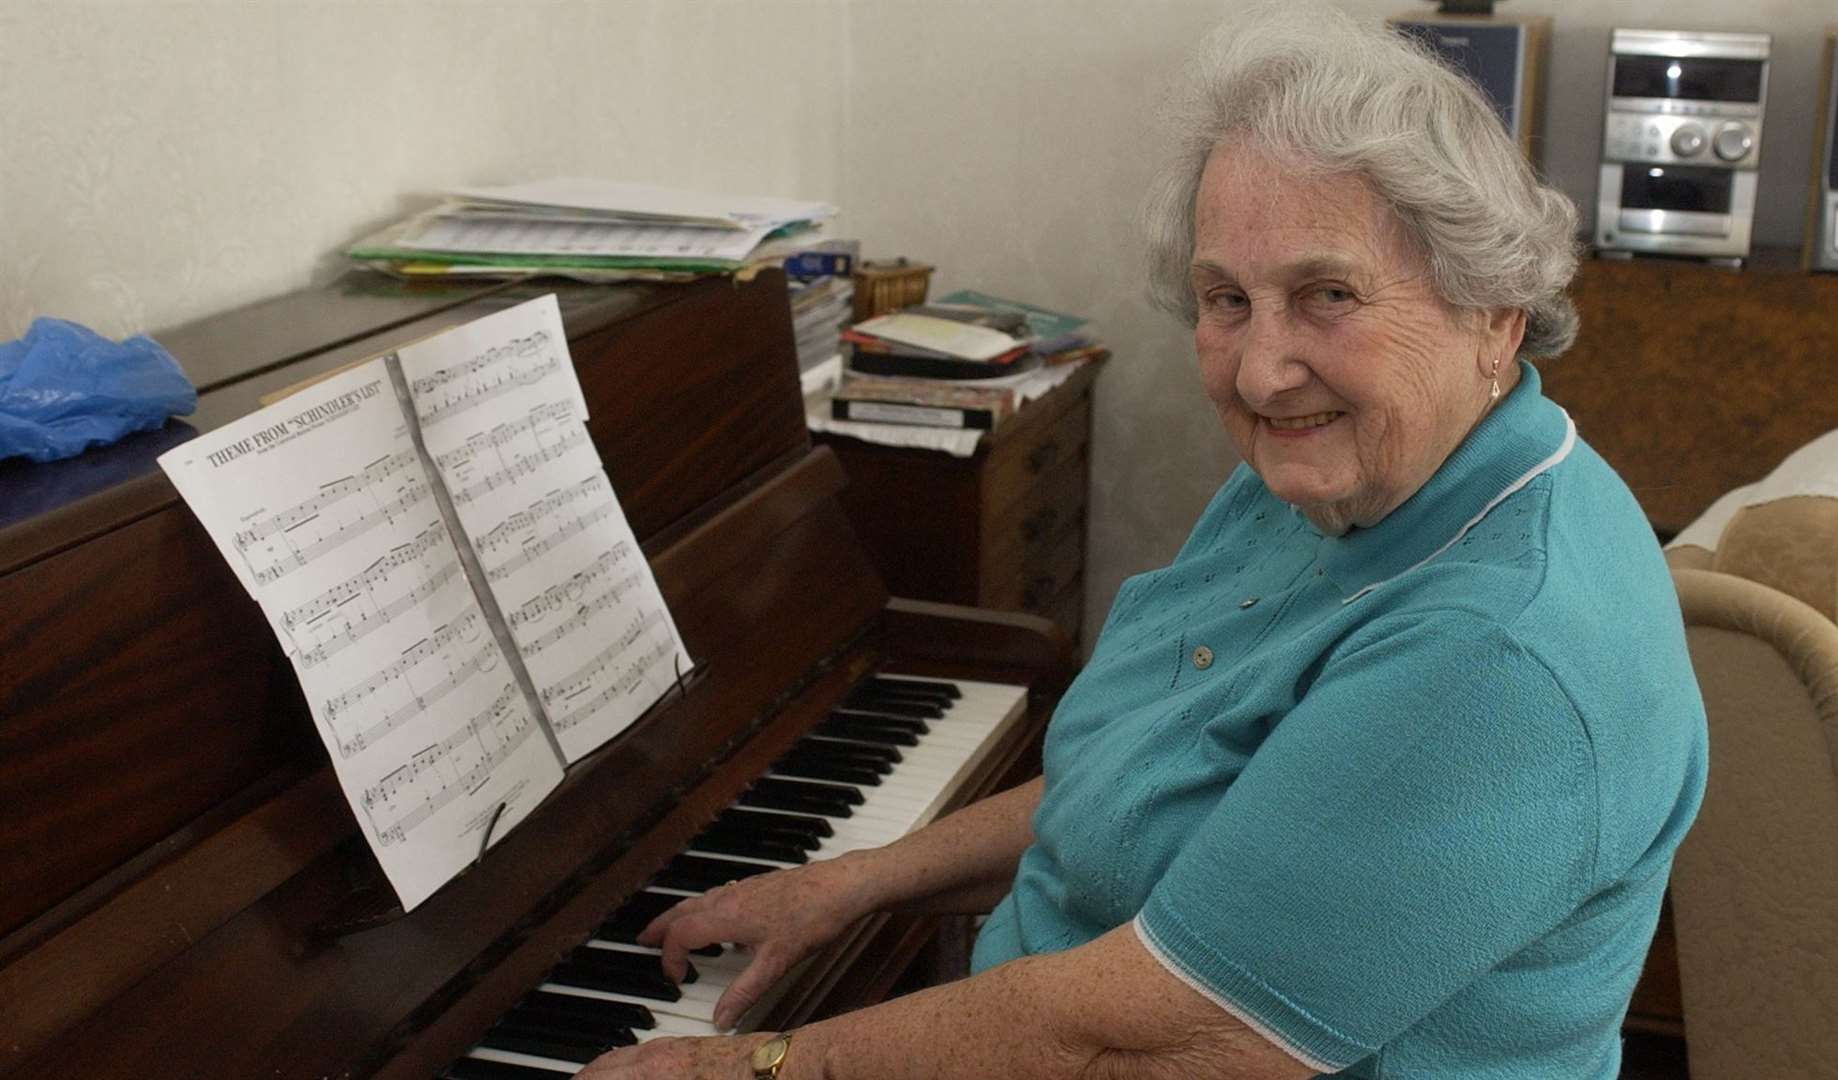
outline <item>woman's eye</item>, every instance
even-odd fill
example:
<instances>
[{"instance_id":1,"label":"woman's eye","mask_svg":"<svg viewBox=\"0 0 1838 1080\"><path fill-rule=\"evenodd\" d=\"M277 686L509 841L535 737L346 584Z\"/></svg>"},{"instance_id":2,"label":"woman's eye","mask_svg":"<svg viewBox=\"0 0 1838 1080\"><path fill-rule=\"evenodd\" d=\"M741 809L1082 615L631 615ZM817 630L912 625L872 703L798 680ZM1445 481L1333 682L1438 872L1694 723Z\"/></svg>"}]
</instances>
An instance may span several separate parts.
<instances>
[{"instance_id":1,"label":"woman's eye","mask_svg":"<svg viewBox=\"0 0 1838 1080\"><path fill-rule=\"evenodd\" d=\"M1331 285L1325 285L1317 288L1314 293L1315 298L1329 305L1343 305L1352 303L1355 298L1351 291L1343 287Z\"/></svg>"},{"instance_id":2,"label":"woman's eye","mask_svg":"<svg viewBox=\"0 0 1838 1080\"><path fill-rule=\"evenodd\" d=\"M1211 305L1228 310L1237 310L1247 305L1249 301L1239 292L1228 290L1218 290L1207 294L1207 300Z\"/></svg>"}]
</instances>

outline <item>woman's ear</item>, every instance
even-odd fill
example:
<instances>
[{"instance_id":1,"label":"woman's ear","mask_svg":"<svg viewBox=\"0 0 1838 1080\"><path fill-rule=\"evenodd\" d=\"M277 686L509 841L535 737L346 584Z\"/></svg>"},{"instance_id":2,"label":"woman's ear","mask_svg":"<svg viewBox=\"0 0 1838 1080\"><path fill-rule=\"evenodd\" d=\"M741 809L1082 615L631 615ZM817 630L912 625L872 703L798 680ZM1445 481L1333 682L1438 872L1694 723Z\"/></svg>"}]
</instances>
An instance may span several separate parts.
<instances>
[{"instance_id":1,"label":"woman's ear","mask_svg":"<svg viewBox=\"0 0 1838 1080\"><path fill-rule=\"evenodd\" d=\"M1477 352L1477 360L1482 376L1489 376L1492 370L1516 356L1524 336L1526 324L1526 313L1522 307L1499 307L1484 312L1481 347Z\"/></svg>"}]
</instances>

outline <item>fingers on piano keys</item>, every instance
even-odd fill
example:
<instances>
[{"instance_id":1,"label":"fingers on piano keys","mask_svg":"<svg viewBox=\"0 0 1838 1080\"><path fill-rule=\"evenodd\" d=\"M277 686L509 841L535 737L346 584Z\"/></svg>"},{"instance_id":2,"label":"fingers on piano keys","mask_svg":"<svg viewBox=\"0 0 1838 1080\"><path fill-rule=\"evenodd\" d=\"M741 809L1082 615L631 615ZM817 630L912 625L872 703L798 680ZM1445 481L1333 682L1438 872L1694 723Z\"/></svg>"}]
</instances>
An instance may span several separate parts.
<instances>
[{"instance_id":1,"label":"fingers on piano keys","mask_svg":"<svg viewBox=\"0 0 1838 1080\"><path fill-rule=\"evenodd\" d=\"M574 1072L605 1051L654 1037L716 1034L715 1005L751 959L737 947L698 948L683 983L674 983L663 970L659 951L636 944L639 932L677 902L749 877L890 842L928 822L993 743L1025 710L1025 687L876 675L854 687L827 719L798 743L639 892L612 914L474 1047L442 1074L453 1080L546 1080ZM743 1030L776 1000L770 991L738 1024Z\"/></svg>"}]
</instances>

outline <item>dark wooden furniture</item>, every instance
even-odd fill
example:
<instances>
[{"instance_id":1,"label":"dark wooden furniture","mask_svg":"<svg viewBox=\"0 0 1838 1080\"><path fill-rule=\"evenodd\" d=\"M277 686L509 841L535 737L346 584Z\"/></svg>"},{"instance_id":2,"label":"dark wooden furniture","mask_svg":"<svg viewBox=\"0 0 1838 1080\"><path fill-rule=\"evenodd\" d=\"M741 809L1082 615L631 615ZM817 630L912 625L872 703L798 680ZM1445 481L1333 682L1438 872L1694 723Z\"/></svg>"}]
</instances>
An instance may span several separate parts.
<instances>
[{"instance_id":1,"label":"dark wooden furniture","mask_svg":"<svg viewBox=\"0 0 1838 1080\"><path fill-rule=\"evenodd\" d=\"M1794 449L1838 426L1838 394L1832 391L1838 371L1838 275L1814 275L1799 270L1796 251L1763 250L1740 272L1681 259L1585 260L1571 289L1583 326L1571 352L1540 367L1547 394L1571 413L1581 435L1622 474L1662 537L1673 536L1727 490L1760 479Z\"/></svg>"},{"instance_id":2,"label":"dark wooden furniture","mask_svg":"<svg viewBox=\"0 0 1838 1080\"><path fill-rule=\"evenodd\" d=\"M1051 394L1027 405L981 442L974 456L965 460L935 451L877 446L844 436L820 435L818 440L835 451L851 480L842 504L889 585L896 595L1046 615L1077 639L1081 631L1093 385L1097 365L1087 365Z\"/></svg>"},{"instance_id":3,"label":"dark wooden furniture","mask_svg":"<svg viewBox=\"0 0 1838 1080\"><path fill-rule=\"evenodd\" d=\"M364 277L160 334L204 392L191 419L62 464L0 463L0 1014L0 1076L428 1077L436 1074L816 721L854 679L877 667L1029 684L1031 720L955 796L959 802L1029 774L1029 754L1071 666L1067 640L1044 620L892 599L837 504L844 473L805 433L783 278L769 273L751 282L615 288L518 283L488 287L409 287ZM571 770L562 788L481 861L412 913L344 937L327 933L329 919L386 908L390 897L332 775L291 671L260 614L152 460L160 449L253 410L259 394L548 291L556 291L592 417L588 426L690 650L706 666L699 682ZM878 998L901 974L930 932L924 920L875 918L814 965L769 1020L783 1025Z\"/></svg>"}]
</instances>

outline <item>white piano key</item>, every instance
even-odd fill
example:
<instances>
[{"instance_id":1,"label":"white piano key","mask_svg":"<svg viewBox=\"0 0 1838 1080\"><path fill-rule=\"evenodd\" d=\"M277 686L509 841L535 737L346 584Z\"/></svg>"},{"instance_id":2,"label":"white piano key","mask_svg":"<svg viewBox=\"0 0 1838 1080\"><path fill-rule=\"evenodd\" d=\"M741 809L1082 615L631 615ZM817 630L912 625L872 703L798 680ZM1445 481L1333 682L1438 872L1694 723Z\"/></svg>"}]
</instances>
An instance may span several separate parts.
<instances>
[{"instance_id":1,"label":"white piano key","mask_svg":"<svg viewBox=\"0 0 1838 1080\"><path fill-rule=\"evenodd\" d=\"M553 1071L559 1075L572 1075L580 1071L585 1065L556 1059L479 1046L469 1050L466 1056L474 1059L497 1062Z\"/></svg>"}]
</instances>

